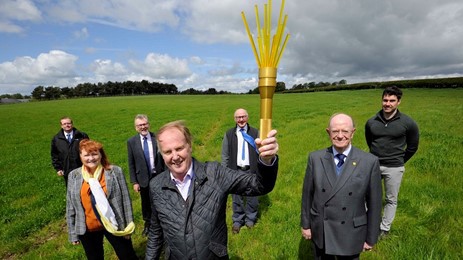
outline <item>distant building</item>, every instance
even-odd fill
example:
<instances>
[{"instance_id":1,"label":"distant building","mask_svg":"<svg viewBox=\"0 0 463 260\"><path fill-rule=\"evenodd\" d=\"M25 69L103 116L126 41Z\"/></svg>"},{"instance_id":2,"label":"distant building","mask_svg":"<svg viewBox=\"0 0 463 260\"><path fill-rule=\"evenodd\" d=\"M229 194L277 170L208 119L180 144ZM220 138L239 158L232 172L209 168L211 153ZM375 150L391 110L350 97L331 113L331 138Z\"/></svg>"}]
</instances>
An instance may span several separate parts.
<instances>
[{"instance_id":1,"label":"distant building","mask_svg":"<svg viewBox=\"0 0 463 260\"><path fill-rule=\"evenodd\" d=\"M9 104L20 103L29 102L29 99L17 99L5 98L1 98L0 101L1 104Z\"/></svg>"}]
</instances>

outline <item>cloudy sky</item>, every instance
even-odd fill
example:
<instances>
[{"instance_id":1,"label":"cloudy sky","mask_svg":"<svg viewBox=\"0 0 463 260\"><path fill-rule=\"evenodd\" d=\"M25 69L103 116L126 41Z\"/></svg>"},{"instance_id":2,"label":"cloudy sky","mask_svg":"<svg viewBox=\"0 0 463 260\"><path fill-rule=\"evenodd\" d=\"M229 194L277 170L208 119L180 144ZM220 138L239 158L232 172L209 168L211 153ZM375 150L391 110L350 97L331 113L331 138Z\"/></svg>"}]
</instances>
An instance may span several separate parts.
<instances>
[{"instance_id":1,"label":"cloudy sky","mask_svg":"<svg viewBox=\"0 0 463 260\"><path fill-rule=\"evenodd\" d=\"M175 84L180 91L190 88L201 90L212 88L234 92L246 92L257 87L257 64L240 13L245 12L252 34L256 32L254 5L257 5L262 19L263 9L266 0L34 0L0 0L0 94L12 94L19 93L27 95L37 86L73 87L82 82L137 81L144 80ZM279 64L277 81L283 81L289 89L295 84L310 82L333 82L345 79L348 83L402 79L463 76L463 2L459 0L286 0L284 11L288 16L285 32L290 38ZM276 27L281 0L272 0L273 13L272 28Z\"/></svg>"}]
</instances>

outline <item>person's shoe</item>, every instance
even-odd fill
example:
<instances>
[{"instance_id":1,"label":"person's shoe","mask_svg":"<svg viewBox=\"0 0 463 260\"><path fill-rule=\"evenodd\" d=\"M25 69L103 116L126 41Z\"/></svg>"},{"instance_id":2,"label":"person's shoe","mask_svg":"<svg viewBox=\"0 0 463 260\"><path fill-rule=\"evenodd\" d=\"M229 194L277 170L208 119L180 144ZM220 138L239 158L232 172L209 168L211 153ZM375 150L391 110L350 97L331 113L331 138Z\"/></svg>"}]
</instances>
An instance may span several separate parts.
<instances>
[{"instance_id":1,"label":"person's shoe","mask_svg":"<svg viewBox=\"0 0 463 260\"><path fill-rule=\"evenodd\" d=\"M382 230L380 231L379 240L383 239L387 237L389 233L389 231Z\"/></svg>"},{"instance_id":2,"label":"person's shoe","mask_svg":"<svg viewBox=\"0 0 463 260\"><path fill-rule=\"evenodd\" d=\"M246 224L247 228L253 228L255 224L251 222L247 222Z\"/></svg>"},{"instance_id":3,"label":"person's shoe","mask_svg":"<svg viewBox=\"0 0 463 260\"><path fill-rule=\"evenodd\" d=\"M146 236L144 237L148 236L149 230L149 226L145 226L142 232L142 236Z\"/></svg>"},{"instance_id":4,"label":"person's shoe","mask_svg":"<svg viewBox=\"0 0 463 260\"><path fill-rule=\"evenodd\" d=\"M234 234L238 234L240 232L240 228L242 227L235 225L233 225L232 228L232 233Z\"/></svg>"}]
</instances>

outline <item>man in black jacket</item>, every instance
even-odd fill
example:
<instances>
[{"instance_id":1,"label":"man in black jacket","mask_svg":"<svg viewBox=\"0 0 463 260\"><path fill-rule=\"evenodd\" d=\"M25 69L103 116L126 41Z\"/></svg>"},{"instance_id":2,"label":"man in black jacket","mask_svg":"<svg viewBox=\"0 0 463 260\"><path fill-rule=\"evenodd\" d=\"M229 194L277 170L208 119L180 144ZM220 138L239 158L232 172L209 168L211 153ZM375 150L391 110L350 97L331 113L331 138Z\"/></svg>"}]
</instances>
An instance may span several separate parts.
<instances>
[{"instance_id":1,"label":"man in black jacket","mask_svg":"<svg viewBox=\"0 0 463 260\"><path fill-rule=\"evenodd\" d=\"M156 136L159 148L168 170L154 177L150 182L150 194L153 213L147 242L146 259L159 259L162 249L165 243L165 259L228 259L227 240L227 230L225 217L228 194L239 194L249 196L263 195L271 191L275 185L278 168L278 144L275 137L276 131L272 129L265 140L255 139L256 144L259 148L260 156L256 174L248 174L222 166L217 162L202 163L192 158L192 137L188 128L180 121L175 121L162 126Z\"/></svg>"},{"instance_id":2,"label":"man in black jacket","mask_svg":"<svg viewBox=\"0 0 463 260\"><path fill-rule=\"evenodd\" d=\"M248 124L249 116L246 110L242 108L240 108L235 111L234 116L235 126L227 131L224 136L222 144L222 165L234 170L238 170L250 174L255 174L257 167L258 154L254 148L255 144L253 142L258 136L258 130L252 127ZM257 219L259 201L257 196L244 196L232 194L232 207L233 211L232 220L233 221L232 228L233 235L239 233L241 227L245 225L249 228L253 227ZM252 137L249 144L246 140L247 136Z\"/></svg>"},{"instance_id":3,"label":"man in black jacket","mask_svg":"<svg viewBox=\"0 0 463 260\"><path fill-rule=\"evenodd\" d=\"M52 164L58 175L64 177L65 184L67 188L67 180L69 172L78 167L82 166L79 153L79 144L82 139L87 139L89 138L87 134L78 130L73 127L73 120L69 117L62 117L60 120L61 129L53 138L51 142L51 154Z\"/></svg>"}]
</instances>

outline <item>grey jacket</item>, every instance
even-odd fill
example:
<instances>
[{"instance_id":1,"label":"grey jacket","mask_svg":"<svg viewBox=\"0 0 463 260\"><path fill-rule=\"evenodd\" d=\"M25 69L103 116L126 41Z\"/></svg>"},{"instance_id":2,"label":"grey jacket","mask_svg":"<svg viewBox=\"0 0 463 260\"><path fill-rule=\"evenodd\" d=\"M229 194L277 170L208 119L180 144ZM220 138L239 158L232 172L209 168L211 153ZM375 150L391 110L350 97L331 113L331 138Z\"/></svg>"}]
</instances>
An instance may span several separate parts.
<instances>
[{"instance_id":1,"label":"grey jacket","mask_svg":"<svg viewBox=\"0 0 463 260\"><path fill-rule=\"evenodd\" d=\"M228 254L227 245L226 206L228 194L236 194L250 196L263 195L271 191L275 185L278 168L278 157L272 166L265 166L261 163L258 164L258 174L248 174L230 169L221 165L217 162L210 162L202 163L193 159L193 170L195 175L191 185L188 200L184 200L171 179L169 170L165 171L150 181L150 189L152 201L153 215L147 243L146 259L159 259L161 251L165 241L165 259L210 259L227 258Z\"/></svg>"},{"instance_id":2,"label":"grey jacket","mask_svg":"<svg viewBox=\"0 0 463 260\"><path fill-rule=\"evenodd\" d=\"M112 165L110 170L105 170L104 173L107 189L107 198L110 205L115 214L118 225L118 230L124 230L129 223L133 221L132 206L125 178L121 168L117 166ZM83 181L82 168L80 167L70 172L68 180L66 203L66 216L68 227L68 236L70 242L78 241L78 235L83 235L86 231L85 215L80 194Z\"/></svg>"},{"instance_id":3,"label":"grey jacket","mask_svg":"<svg viewBox=\"0 0 463 260\"><path fill-rule=\"evenodd\" d=\"M309 156L303 187L301 215L301 227L305 229L311 229L313 242L320 248L325 248L326 254L335 255L353 255L361 253L365 242L372 246L377 242L381 217L382 192L381 187L381 178L378 157L353 147L347 157L339 177L336 174L332 148L330 148L313 152Z\"/></svg>"},{"instance_id":4,"label":"grey jacket","mask_svg":"<svg viewBox=\"0 0 463 260\"><path fill-rule=\"evenodd\" d=\"M165 170L164 162L157 148L157 143L155 139L155 136L151 131L150 134L152 141L152 145L154 156L154 172L149 171L146 163L142 145L140 139L140 134L136 134L127 141L128 161L128 165L130 177L130 182L134 184L136 183L144 188L148 187L151 178Z\"/></svg>"}]
</instances>

